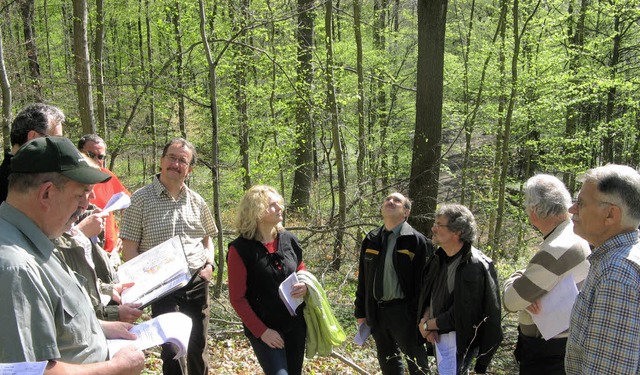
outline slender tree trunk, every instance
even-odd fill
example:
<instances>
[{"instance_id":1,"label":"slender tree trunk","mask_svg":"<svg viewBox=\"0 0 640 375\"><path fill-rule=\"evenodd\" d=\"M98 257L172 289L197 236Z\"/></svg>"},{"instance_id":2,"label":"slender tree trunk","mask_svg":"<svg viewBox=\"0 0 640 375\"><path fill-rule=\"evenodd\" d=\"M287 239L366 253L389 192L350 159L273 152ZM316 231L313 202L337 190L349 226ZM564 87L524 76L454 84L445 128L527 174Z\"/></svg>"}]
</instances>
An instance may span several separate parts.
<instances>
[{"instance_id":1,"label":"slender tree trunk","mask_svg":"<svg viewBox=\"0 0 640 375\"><path fill-rule=\"evenodd\" d=\"M310 89L313 78L312 56L313 48L314 21L312 12L314 0L298 0L298 27L296 33L297 45L297 73L296 122L295 170L291 198L291 208L300 213L307 213L310 201L311 189L314 178L314 161L315 145L313 123L311 116L311 104Z\"/></svg>"},{"instance_id":2,"label":"slender tree trunk","mask_svg":"<svg viewBox=\"0 0 640 375\"><path fill-rule=\"evenodd\" d=\"M12 119L12 114L11 110L12 102L12 95L10 82L8 78L7 72L4 59L4 53L2 29L0 27L0 84L2 95L2 137L3 149L8 152L12 147L10 139L10 126Z\"/></svg>"},{"instance_id":3,"label":"slender tree trunk","mask_svg":"<svg viewBox=\"0 0 640 375\"><path fill-rule=\"evenodd\" d=\"M30 78L31 90L32 90L29 94L30 100L38 102L43 100L42 93L42 89L40 69L38 58L38 52L35 38L36 38L34 26L34 0L20 0L19 2L21 15L22 17L26 51Z\"/></svg>"},{"instance_id":4,"label":"slender tree trunk","mask_svg":"<svg viewBox=\"0 0 640 375\"><path fill-rule=\"evenodd\" d=\"M416 110L416 120L411 169L411 178L409 184L409 196L414 202L411 215L409 219L412 225L418 230L426 234L430 232L436 207L438 194L440 161L441 155L444 47L447 8L448 4L447 0L418 0L418 52L417 75Z\"/></svg>"},{"instance_id":5,"label":"slender tree trunk","mask_svg":"<svg viewBox=\"0 0 640 375\"><path fill-rule=\"evenodd\" d=\"M336 222L336 236L332 264L333 269L337 270L341 267L344 233L344 227L346 220L346 180L345 171L344 152L342 144L338 118L338 108L336 100L333 68L334 64L333 51L333 33L332 26L333 4L332 0L326 0L325 5L326 50L326 70L327 104L328 115L331 123L333 148L334 150L338 182L338 218Z\"/></svg>"},{"instance_id":6,"label":"slender tree trunk","mask_svg":"<svg viewBox=\"0 0 640 375\"><path fill-rule=\"evenodd\" d=\"M500 3L499 40L498 65L499 77L498 88L499 92L498 99L498 117L496 135L495 155L493 167L493 173L491 183L490 194L491 200L490 204L497 203L499 196L499 184L501 172L500 168L501 162L501 152L504 133L503 130L505 106L507 101L506 96L507 84L505 80L506 70L506 58L505 54L506 42L506 22L508 10L508 0L501 0ZM488 224L488 242L490 249L494 249L497 245L496 232L497 210L490 210Z\"/></svg>"},{"instance_id":7,"label":"slender tree trunk","mask_svg":"<svg viewBox=\"0 0 640 375\"><path fill-rule=\"evenodd\" d=\"M174 29L174 36L176 44L176 52L177 56L175 64L176 72L176 87L178 95L177 101L178 107L178 121L179 129L183 138L187 138L185 107L185 95L184 72L183 54L184 54L182 38L181 13L181 5L179 0L175 0L172 11L171 18Z\"/></svg>"},{"instance_id":8,"label":"slender tree trunk","mask_svg":"<svg viewBox=\"0 0 640 375\"><path fill-rule=\"evenodd\" d=\"M91 91L91 80L90 63L87 32L87 25L88 19L87 4L86 0L73 0L73 39L76 80L76 87L78 98L78 107L83 130L85 134L96 132L94 117L94 112L93 99Z\"/></svg>"},{"instance_id":9,"label":"slender tree trunk","mask_svg":"<svg viewBox=\"0 0 640 375\"><path fill-rule=\"evenodd\" d=\"M218 173L219 167L218 121L217 95L216 76L216 64L212 57L210 44L209 44L206 31L206 18L204 0L199 0L200 18L200 32L207 60L208 74L208 87L210 104L211 124L212 131L211 136L211 143L212 147L211 151L213 191L214 213L215 220L218 227L217 246L218 246L217 257L218 268L216 278L216 284L214 290L214 297L219 297L221 293L224 279L225 251L223 240L223 229L220 210L220 200L219 177Z\"/></svg>"},{"instance_id":10,"label":"slender tree trunk","mask_svg":"<svg viewBox=\"0 0 640 375\"><path fill-rule=\"evenodd\" d=\"M97 89L96 96L96 104L98 123L98 127L102 133L106 140L109 135L106 120L105 92L104 77L104 64L103 57L105 33L104 24L104 17L103 0L96 0L96 16L95 45L94 52L95 56L96 82Z\"/></svg>"},{"instance_id":11,"label":"slender tree trunk","mask_svg":"<svg viewBox=\"0 0 640 375\"><path fill-rule=\"evenodd\" d=\"M372 117L373 121L379 132L376 138L380 143L378 148L377 161L379 165L377 176L381 178L380 184L384 187L389 185L389 167L390 146L387 141L389 129L389 125L386 114L388 111L386 84L380 79L373 84L376 88L375 99ZM373 38L374 48L382 54L384 53L386 46L385 32L387 25L387 16L389 12L389 5L388 0L374 0L374 17ZM382 76L383 69L376 69L376 75ZM372 183L372 188L376 190L376 186Z\"/></svg>"},{"instance_id":12,"label":"slender tree trunk","mask_svg":"<svg viewBox=\"0 0 640 375\"><path fill-rule=\"evenodd\" d=\"M616 77L619 61L620 63L620 46L621 42L620 27L620 15L616 13L613 17L614 25L611 55L609 63L610 78L613 83L609 88L607 92L607 96L605 114L605 121L607 129L603 142L603 161L606 163L621 163L622 161L620 135L615 129L613 124L615 103L617 88L616 83Z\"/></svg>"},{"instance_id":13,"label":"slender tree trunk","mask_svg":"<svg viewBox=\"0 0 640 375\"><path fill-rule=\"evenodd\" d=\"M238 120L239 132L238 136L240 156L242 160L243 176L242 174L244 190L248 190L252 184L251 179L250 156L250 135L247 96L246 90L249 70L247 68L249 61L246 46L239 45L234 48L236 52L234 58L234 77L235 101ZM238 34L238 39L244 44L248 44L248 39L246 25L246 20L249 18L248 9L250 5L250 0L243 0L239 2L240 12L234 23L234 34Z\"/></svg>"},{"instance_id":14,"label":"slender tree trunk","mask_svg":"<svg viewBox=\"0 0 640 375\"><path fill-rule=\"evenodd\" d=\"M354 16L354 33L356 44L356 67L358 83L357 84L358 99L357 106L358 130L358 151L356 168L357 172L357 190L360 197L364 196L365 172L365 164L368 140L365 125L364 100L364 84L363 61L363 51L360 13L361 15L361 5L359 0L353 0Z\"/></svg>"},{"instance_id":15,"label":"slender tree trunk","mask_svg":"<svg viewBox=\"0 0 640 375\"><path fill-rule=\"evenodd\" d=\"M157 163L159 159L156 119L155 108L155 96L153 87L149 87L149 106L148 125L151 133L153 150L152 153L152 170L155 171L158 169ZM147 58L149 69L147 75L150 82L154 80L155 78L153 59L152 31L149 10L149 0L145 0L145 23L147 39L146 41L147 45Z\"/></svg>"}]
</instances>

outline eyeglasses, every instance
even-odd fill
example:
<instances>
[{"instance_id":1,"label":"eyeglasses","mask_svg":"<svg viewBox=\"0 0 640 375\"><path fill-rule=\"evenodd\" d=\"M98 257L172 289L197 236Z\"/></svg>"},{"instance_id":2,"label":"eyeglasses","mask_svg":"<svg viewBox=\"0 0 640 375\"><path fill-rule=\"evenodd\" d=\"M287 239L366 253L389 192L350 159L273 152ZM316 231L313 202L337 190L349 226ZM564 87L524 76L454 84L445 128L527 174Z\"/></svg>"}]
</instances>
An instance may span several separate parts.
<instances>
[{"instance_id":1,"label":"eyeglasses","mask_svg":"<svg viewBox=\"0 0 640 375\"><path fill-rule=\"evenodd\" d=\"M586 204L583 200L578 198L572 202L578 209L583 209L586 205ZM616 204L611 202L605 201L594 201L593 204L600 205L608 205L619 206Z\"/></svg>"},{"instance_id":2,"label":"eyeglasses","mask_svg":"<svg viewBox=\"0 0 640 375\"><path fill-rule=\"evenodd\" d=\"M172 163L177 163L182 166L186 166L190 164L190 162L183 158L179 158L174 155L170 154L162 156L166 158Z\"/></svg>"},{"instance_id":3,"label":"eyeglasses","mask_svg":"<svg viewBox=\"0 0 640 375\"><path fill-rule=\"evenodd\" d=\"M93 159L97 159L101 161L106 159L107 155L105 154L96 154L92 152L88 151L87 153L89 157Z\"/></svg>"}]
</instances>

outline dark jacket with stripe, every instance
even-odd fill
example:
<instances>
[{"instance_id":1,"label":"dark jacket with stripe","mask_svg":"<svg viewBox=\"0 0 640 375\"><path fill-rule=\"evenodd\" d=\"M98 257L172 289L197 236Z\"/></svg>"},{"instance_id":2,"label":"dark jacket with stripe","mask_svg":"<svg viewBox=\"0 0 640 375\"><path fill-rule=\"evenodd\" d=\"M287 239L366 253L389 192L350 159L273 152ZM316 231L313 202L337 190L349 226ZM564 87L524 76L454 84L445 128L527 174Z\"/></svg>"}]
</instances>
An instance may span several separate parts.
<instances>
[{"instance_id":1,"label":"dark jacket with stripe","mask_svg":"<svg viewBox=\"0 0 640 375\"><path fill-rule=\"evenodd\" d=\"M422 274L427 258L433 255L434 248L430 240L404 221L397 238L393 256L393 265L399 280L401 289L412 311L417 311L417 301ZM385 254L382 250L382 233L384 225L368 233L362 244L359 263L358 284L355 301L355 318L366 318L368 326L375 326L376 302L374 296L374 278L377 269L384 260Z\"/></svg>"}]
</instances>

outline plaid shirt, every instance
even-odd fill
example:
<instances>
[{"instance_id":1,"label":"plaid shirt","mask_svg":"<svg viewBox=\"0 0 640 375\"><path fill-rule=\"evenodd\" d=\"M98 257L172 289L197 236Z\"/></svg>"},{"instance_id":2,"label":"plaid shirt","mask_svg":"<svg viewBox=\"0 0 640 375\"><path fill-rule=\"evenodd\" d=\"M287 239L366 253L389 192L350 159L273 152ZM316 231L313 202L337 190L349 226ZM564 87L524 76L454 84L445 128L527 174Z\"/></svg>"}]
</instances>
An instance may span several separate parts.
<instances>
[{"instance_id":1,"label":"plaid shirt","mask_svg":"<svg viewBox=\"0 0 640 375\"><path fill-rule=\"evenodd\" d=\"M194 244L206 236L214 237L218 231L210 211L205 201L201 196L184 185L177 199L173 198L156 175L152 183L141 188L132 195L130 207L124 211L120 232L121 238L134 241L139 244L138 251L143 252L167 240L176 235L181 235L184 243L186 239L187 245ZM190 268L195 269L202 267L207 260L208 254L204 253L202 247L190 246L185 246L186 253Z\"/></svg>"},{"instance_id":2,"label":"plaid shirt","mask_svg":"<svg viewBox=\"0 0 640 375\"><path fill-rule=\"evenodd\" d=\"M567 345L565 364L567 374L600 374L633 375L640 374L640 247L637 231L616 235L594 250L588 259L591 263L589 274L573 308Z\"/></svg>"}]
</instances>

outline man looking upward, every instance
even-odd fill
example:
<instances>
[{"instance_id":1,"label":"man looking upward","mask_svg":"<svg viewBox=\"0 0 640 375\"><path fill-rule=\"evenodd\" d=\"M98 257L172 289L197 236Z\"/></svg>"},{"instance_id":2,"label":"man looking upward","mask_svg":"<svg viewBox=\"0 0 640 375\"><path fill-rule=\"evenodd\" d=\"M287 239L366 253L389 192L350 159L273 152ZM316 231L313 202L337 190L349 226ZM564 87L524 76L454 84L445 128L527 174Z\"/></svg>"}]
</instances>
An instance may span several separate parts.
<instances>
[{"instance_id":1,"label":"man looking upward","mask_svg":"<svg viewBox=\"0 0 640 375\"><path fill-rule=\"evenodd\" d=\"M433 255L433 246L429 240L406 222L411 210L411 201L397 191L386 197L381 206L381 212L384 224L370 232L363 241L360 254L358 280L355 302L355 316L359 325L366 322L371 328L376 345L379 364L384 375L404 375L402 354L406 355L410 375L421 374L428 370L427 355L424 343L414 322L411 318L417 315L417 301L422 273L427 257Z\"/></svg>"}]
</instances>

